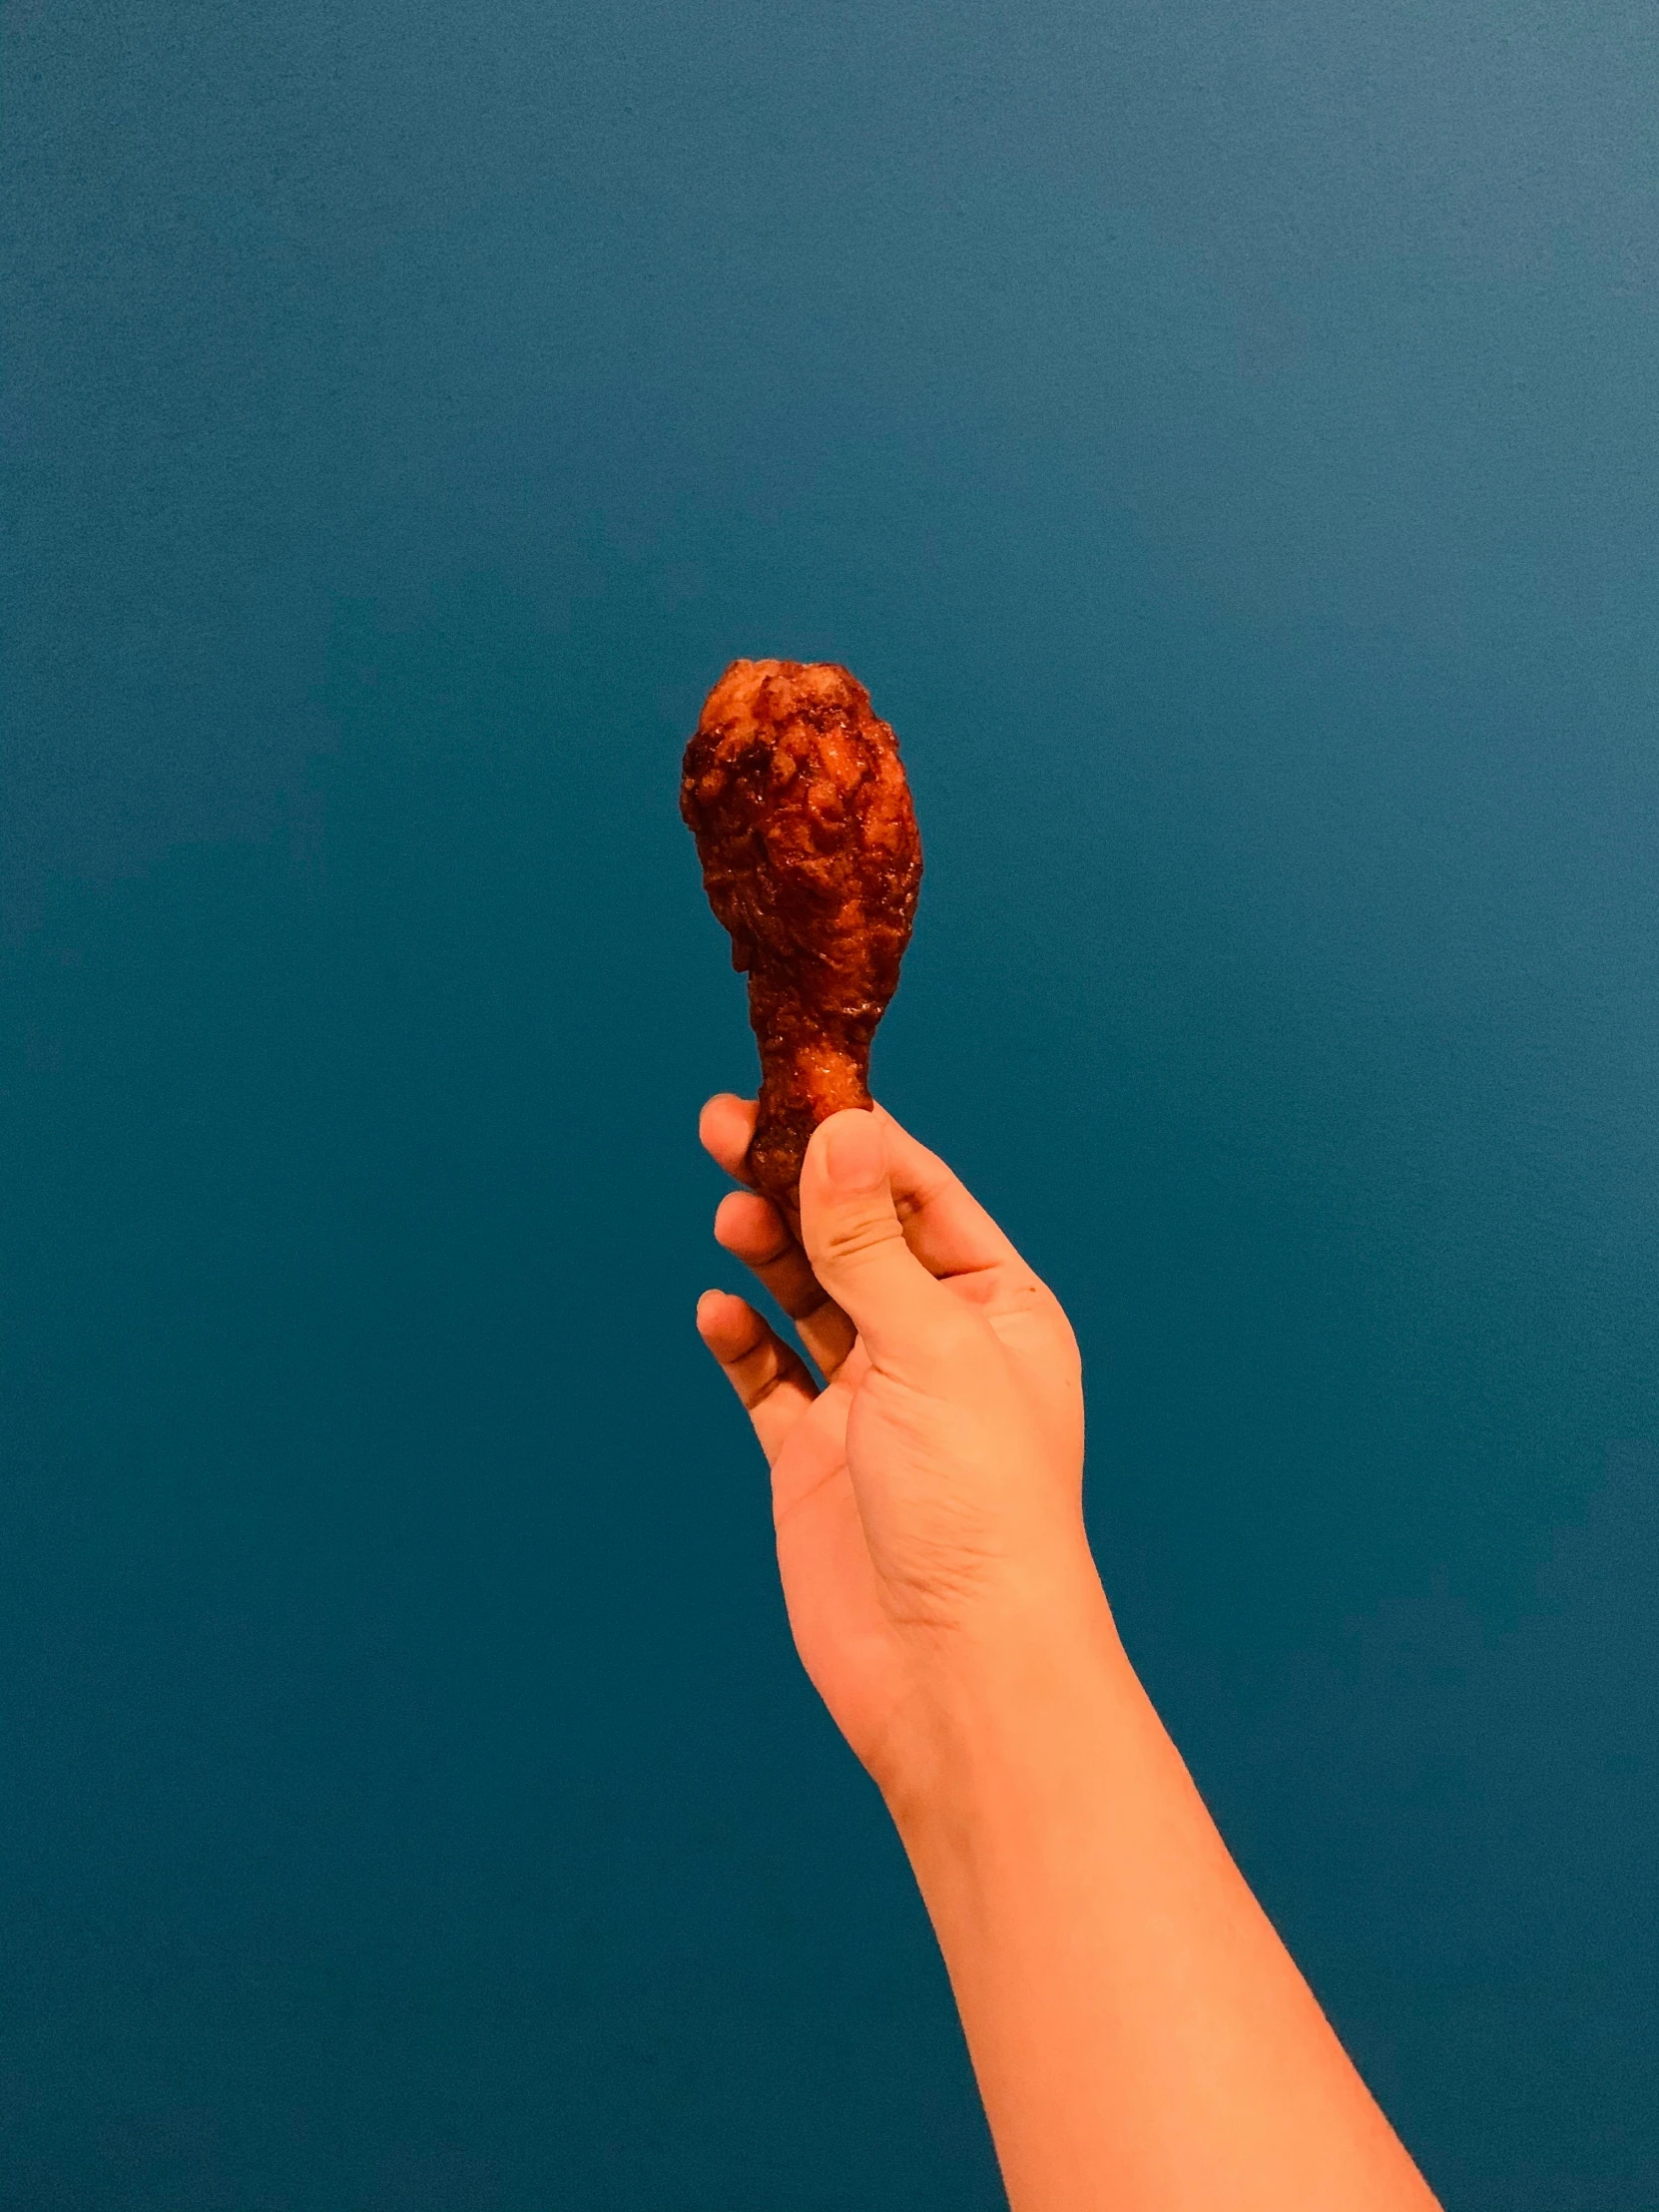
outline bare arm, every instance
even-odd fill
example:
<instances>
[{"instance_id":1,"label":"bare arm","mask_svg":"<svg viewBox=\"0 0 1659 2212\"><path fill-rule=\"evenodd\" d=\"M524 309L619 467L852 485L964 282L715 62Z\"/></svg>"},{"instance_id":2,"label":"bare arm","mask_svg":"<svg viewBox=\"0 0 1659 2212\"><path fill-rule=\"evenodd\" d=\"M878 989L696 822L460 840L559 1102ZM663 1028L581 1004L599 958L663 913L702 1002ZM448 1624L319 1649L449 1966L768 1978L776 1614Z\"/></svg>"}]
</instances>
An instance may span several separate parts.
<instances>
[{"instance_id":1,"label":"bare arm","mask_svg":"<svg viewBox=\"0 0 1659 2212\"><path fill-rule=\"evenodd\" d=\"M1425 2212L1435 2201L1366 2088L1232 1860L1124 1654L1083 1533L1081 1387L1075 1344L1059 1306L953 1176L883 1114L837 1114L816 1133L802 1178L800 1235L760 1196L734 1193L717 1216L717 1238L753 1269L791 1315L826 1383L740 1299L712 1291L699 1305L699 1328L748 1407L772 1468L781 1571L799 1651L834 1718L880 1787L906 1846L947 1963L1014 2212ZM723 1097L704 1110L704 1141L738 1173L754 1109Z\"/></svg>"}]
</instances>

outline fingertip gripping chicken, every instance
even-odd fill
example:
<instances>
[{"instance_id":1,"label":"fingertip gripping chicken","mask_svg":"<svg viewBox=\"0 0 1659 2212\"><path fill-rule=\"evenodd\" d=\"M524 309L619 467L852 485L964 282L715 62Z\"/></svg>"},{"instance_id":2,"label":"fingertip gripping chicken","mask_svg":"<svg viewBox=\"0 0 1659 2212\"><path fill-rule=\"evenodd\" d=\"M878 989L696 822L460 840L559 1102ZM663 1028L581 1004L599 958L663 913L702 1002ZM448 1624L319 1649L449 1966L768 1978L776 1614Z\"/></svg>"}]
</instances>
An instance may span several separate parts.
<instances>
[{"instance_id":1,"label":"fingertip gripping chicken","mask_svg":"<svg viewBox=\"0 0 1659 2212\"><path fill-rule=\"evenodd\" d=\"M809 1139L818 1122L844 1108L871 1108L867 1079L870 1040L895 988L912 925L921 872L921 844L894 734L872 711L865 688L839 665L738 659L710 692L682 765L681 812L696 838L710 904L732 939L734 967L749 974L750 1015L763 1062L758 1121L747 1164L757 1186L774 1197L793 1204Z\"/></svg>"}]
</instances>

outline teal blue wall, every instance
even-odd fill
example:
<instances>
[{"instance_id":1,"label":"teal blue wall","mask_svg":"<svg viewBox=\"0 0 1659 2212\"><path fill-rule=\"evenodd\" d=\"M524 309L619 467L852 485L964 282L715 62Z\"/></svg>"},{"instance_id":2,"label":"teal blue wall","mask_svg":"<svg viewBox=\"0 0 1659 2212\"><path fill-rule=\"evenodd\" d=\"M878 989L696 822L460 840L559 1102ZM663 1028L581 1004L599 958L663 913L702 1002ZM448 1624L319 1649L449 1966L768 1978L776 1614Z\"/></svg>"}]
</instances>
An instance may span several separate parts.
<instances>
[{"instance_id":1,"label":"teal blue wall","mask_svg":"<svg viewBox=\"0 0 1659 2212\"><path fill-rule=\"evenodd\" d=\"M694 1150L698 1101L754 1072L741 998L675 811L677 755L709 681L738 652L846 660L902 736L928 847L918 934L875 1060L881 1095L966 1172L1074 1311L1090 1371L1096 1548L1133 1649L1248 1871L1447 2203L1465 2212L1625 2212L1659 2201L1659 1474L1656 1047L1659 22L1637 6L1446 0L1401 5L431 0L10 0L4 20L8 478L0 1096L0 2200L40 2212L941 2212L999 2201L943 1978L880 1808L796 1675L771 1571L762 1470L689 1326L719 1180Z\"/></svg>"}]
</instances>

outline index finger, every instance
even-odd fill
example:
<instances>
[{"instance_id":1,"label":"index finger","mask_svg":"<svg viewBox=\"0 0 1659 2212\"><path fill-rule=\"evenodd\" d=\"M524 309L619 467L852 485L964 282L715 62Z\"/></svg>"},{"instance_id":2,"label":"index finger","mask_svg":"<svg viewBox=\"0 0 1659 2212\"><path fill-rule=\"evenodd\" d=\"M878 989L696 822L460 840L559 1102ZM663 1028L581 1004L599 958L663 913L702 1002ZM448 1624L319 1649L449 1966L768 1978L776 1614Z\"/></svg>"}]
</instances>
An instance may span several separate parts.
<instances>
[{"instance_id":1,"label":"index finger","mask_svg":"<svg viewBox=\"0 0 1659 2212\"><path fill-rule=\"evenodd\" d=\"M874 1111L882 1127L894 1204L911 1251L934 1276L946 1277L1023 1264L1015 1247L947 1165L900 1126L879 1104ZM756 1103L730 1094L718 1094L706 1103L700 1119L700 1138L713 1158L736 1179L752 1184L744 1163L756 1120Z\"/></svg>"}]
</instances>

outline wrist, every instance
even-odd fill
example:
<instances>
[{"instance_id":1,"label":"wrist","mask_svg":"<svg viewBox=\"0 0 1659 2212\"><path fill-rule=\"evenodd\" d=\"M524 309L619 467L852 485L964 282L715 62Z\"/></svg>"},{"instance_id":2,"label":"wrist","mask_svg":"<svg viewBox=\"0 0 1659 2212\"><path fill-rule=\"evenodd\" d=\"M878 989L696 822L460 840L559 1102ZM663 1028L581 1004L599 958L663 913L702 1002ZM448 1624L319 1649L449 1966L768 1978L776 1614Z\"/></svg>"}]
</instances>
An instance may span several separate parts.
<instances>
[{"instance_id":1,"label":"wrist","mask_svg":"<svg viewBox=\"0 0 1659 2212\"><path fill-rule=\"evenodd\" d=\"M1080 1537L1075 1549L1024 1572L977 1606L973 1615L946 1631L930 1630L913 1669L910 1696L872 1772L925 1890L929 1873L968 1858L988 1823L1055 1796L1065 1799L1077 1769L1095 1765L1103 1727L1141 1696L1087 1545Z\"/></svg>"}]
</instances>

